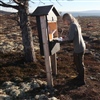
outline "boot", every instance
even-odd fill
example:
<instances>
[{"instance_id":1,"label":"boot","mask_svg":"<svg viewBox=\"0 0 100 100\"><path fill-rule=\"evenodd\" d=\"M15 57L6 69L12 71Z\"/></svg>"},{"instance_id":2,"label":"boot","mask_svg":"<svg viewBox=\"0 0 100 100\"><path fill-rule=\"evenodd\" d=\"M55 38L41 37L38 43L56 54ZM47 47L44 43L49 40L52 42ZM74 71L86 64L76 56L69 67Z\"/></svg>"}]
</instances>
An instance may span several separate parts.
<instances>
[{"instance_id":1,"label":"boot","mask_svg":"<svg viewBox=\"0 0 100 100\"><path fill-rule=\"evenodd\" d=\"M84 76L85 75L81 76L78 75L76 78L76 79L78 82L77 81L78 85L85 85Z\"/></svg>"}]
</instances>

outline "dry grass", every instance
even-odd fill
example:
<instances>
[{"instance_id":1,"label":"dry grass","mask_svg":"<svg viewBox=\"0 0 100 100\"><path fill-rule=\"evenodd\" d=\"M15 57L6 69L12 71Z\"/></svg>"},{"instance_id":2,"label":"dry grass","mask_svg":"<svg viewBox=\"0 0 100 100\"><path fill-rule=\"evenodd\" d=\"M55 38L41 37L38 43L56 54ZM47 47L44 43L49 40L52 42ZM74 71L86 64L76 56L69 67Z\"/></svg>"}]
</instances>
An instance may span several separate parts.
<instances>
[{"instance_id":1,"label":"dry grass","mask_svg":"<svg viewBox=\"0 0 100 100\"><path fill-rule=\"evenodd\" d=\"M74 84L73 79L74 76L75 78L77 74L75 66L73 63L73 48L72 44L61 43L61 49L57 54L58 58L57 60L58 70L58 74L56 78L54 76L54 86L58 91L55 92L54 96L58 97L61 100L99 100L100 94L100 62L98 62L92 54L87 54L86 53L85 58L86 76L86 85L80 87ZM0 80L1 84L2 82L10 80L14 81L15 76L16 77L18 77L22 78L22 81L27 81L34 77L42 80L46 80L46 74L45 69L44 58L40 55L39 51L36 51L37 61L37 63L26 63L24 59L24 54L22 53L16 53L2 54L4 53L0 52ZM100 26L100 18L95 18L87 17L84 18L82 17L78 18L79 21L82 26L83 33L86 33L90 35L94 35L93 32L97 33L97 34L100 38L100 27L97 26ZM10 34L11 30L9 27L12 27L10 22L12 22L14 26L16 23L16 28L13 30L16 31L17 27L18 29L17 23L14 22L10 16L2 17L0 16L2 19L2 21L0 21L0 25L2 28L2 34ZM91 50L92 49L96 52L100 53L99 39L98 42L94 42L94 44L90 42L89 43L87 46L87 48ZM59 34L60 32L60 31L63 27L64 33L68 31L68 28L64 27L62 24L61 19L59 19L58 24ZM33 31L36 35L37 34L36 25L35 21L34 21L30 23L34 23ZM93 27L87 28L87 23L91 21L93 23ZM36 93L34 90L29 92L34 95L40 90L36 90ZM91 79L91 77L95 77L97 79L95 80ZM5 24L4 22L5 20ZM1 33L1 29L0 31Z\"/></svg>"}]
</instances>

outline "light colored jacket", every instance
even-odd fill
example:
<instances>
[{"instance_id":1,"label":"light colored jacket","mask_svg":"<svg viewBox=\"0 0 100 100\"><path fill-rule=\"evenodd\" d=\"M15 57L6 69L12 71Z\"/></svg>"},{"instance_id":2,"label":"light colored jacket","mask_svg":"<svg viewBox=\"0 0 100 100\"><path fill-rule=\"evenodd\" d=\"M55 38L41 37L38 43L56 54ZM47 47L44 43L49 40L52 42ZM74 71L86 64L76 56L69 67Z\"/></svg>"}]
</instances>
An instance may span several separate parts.
<instances>
[{"instance_id":1,"label":"light colored jacket","mask_svg":"<svg viewBox=\"0 0 100 100\"><path fill-rule=\"evenodd\" d=\"M73 41L74 47L74 52L76 53L80 53L85 51L86 47L85 43L83 39L81 31L81 27L78 25L74 23L71 23L69 30L68 39L69 41Z\"/></svg>"}]
</instances>

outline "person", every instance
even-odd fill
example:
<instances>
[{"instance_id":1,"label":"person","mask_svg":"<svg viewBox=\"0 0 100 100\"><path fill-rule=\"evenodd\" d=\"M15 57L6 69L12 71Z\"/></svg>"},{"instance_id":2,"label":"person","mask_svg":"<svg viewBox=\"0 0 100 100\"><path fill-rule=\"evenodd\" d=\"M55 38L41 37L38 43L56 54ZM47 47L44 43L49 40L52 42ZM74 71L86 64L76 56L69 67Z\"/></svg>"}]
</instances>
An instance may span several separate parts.
<instances>
[{"instance_id":1,"label":"person","mask_svg":"<svg viewBox=\"0 0 100 100\"><path fill-rule=\"evenodd\" d=\"M82 35L81 28L80 24L78 22L75 17L74 17L70 14L69 13L65 13L62 18L64 25L69 25L69 33L67 34L67 38L64 40L68 41L73 42L74 48L74 63L75 63L78 74L79 75L75 78L78 79L81 84L85 84L84 77L84 55L86 47L85 42L83 39Z\"/></svg>"}]
</instances>

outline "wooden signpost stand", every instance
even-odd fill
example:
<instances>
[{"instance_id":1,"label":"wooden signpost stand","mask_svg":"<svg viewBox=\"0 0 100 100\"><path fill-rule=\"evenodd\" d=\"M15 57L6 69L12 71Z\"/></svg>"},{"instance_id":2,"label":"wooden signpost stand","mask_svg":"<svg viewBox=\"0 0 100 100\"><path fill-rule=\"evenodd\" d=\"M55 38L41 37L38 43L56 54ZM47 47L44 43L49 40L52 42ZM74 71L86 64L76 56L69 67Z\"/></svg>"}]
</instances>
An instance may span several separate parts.
<instances>
[{"instance_id":1,"label":"wooden signpost stand","mask_svg":"<svg viewBox=\"0 0 100 100\"><path fill-rule=\"evenodd\" d=\"M51 67L51 60L49 55L49 51L48 40L48 35L47 30L46 17L45 16L41 16L40 18L41 26L41 30L43 34L42 33L43 45L44 50L45 62L46 70L47 76L47 80L48 86L52 86L53 84L52 72Z\"/></svg>"},{"instance_id":2,"label":"wooden signpost stand","mask_svg":"<svg viewBox=\"0 0 100 100\"><path fill-rule=\"evenodd\" d=\"M56 53L52 55L51 56L51 62L52 70L52 74L56 76L57 74L57 59L56 61L57 56L56 58Z\"/></svg>"},{"instance_id":3,"label":"wooden signpost stand","mask_svg":"<svg viewBox=\"0 0 100 100\"><path fill-rule=\"evenodd\" d=\"M59 14L53 5L49 5L51 6L42 6L37 8L32 14L32 16L36 16L37 26L39 39L40 47L40 51L41 55L45 57L46 74L47 76L47 85L50 87L54 86L53 85L53 78L52 74L57 75L57 67L56 52L58 52L60 49L60 45L59 43L55 43L53 40L53 37L57 37L58 36L57 25L57 16L59 16Z\"/></svg>"}]
</instances>

